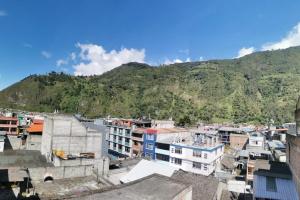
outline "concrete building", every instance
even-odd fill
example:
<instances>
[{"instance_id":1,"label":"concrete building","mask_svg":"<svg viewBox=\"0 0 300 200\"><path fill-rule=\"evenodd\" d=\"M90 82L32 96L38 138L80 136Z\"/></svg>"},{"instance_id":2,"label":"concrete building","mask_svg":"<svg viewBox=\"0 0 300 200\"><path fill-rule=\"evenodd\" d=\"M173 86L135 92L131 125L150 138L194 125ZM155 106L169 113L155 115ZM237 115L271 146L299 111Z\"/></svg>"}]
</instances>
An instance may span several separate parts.
<instances>
[{"instance_id":1,"label":"concrete building","mask_svg":"<svg viewBox=\"0 0 300 200\"><path fill-rule=\"evenodd\" d=\"M12 135L17 135L18 122L18 118L16 117L10 117L4 116L0 116L0 131L4 131L7 133L5 134Z\"/></svg>"},{"instance_id":2,"label":"concrete building","mask_svg":"<svg viewBox=\"0 0 300 200\"><path fill-rule=\"evenodd\" d=\"M250 137L246 134L233 134L233 132L230 136L230 147L234 149L240 150L244 148L248 142L249 138Z\"/></svg>"},{"instance_id":3,"label":"concrete building","mask_svg":"<svg viewBox=\"0 0 300 200\"><path fill-rule=\"evenodd\" d=\"M152 120L151 123L152 124L151 127L154 128L174 128L175 126L175 122L172 120Z\"/></svg>"},{"instance_id":4,"label":"concrete building","mask_svg":"<svg viewBox=\"0 0 300 200\"><path fill-rule=\"evenodd\" d=\"M191 137L185 138L182 140L173 142L170 146L170 162L171 166L178 167L183 170L186 171L207 176L211 174L215 171L217 165L221 160L224 153L224 144L218 142L218 135L213 135L199 134L197 133Z\"/></svg>"},{"instance_id":5,"label":"concrete building","mask_svg":"<svg viewBox=\"0 0 300 200\"><path fill-rule=\"evenodd\" d=\"M29 150L37 150L41 151L42 136L44 120L33 120L32 122L26 130L26 149Z\"/></svg>"},{"instance_id":6,"label":"concrete building","mask_svg":"<svg viewBox=\"0 0 300 200\"><path fill-rule=\"evenodd\" d=\"M230 135L233 134L240 134L242 133L242 129L241 128L231 127L223 126L218 129L219 139L222 143L226 145L230 145Z\"/></svg>"},{"instance_id":7,"label":"concrete building","mask_svg":"<svg viewBox=\"0 0 300 200\"><path fill-rule=\"evenodd\" d=\"M105 144L106 126L102 125L103 126L96 125L92 122L82 122L73 116L57 115L49 115L45 117L42 139L41 152L46 158L48 162L53 163L55 167L66 166L72 166L77 167L73 172L74 175L83 176L94 173L101 175L107 174L109 164L109 160L105 151Z\"/></svg>"},{"instance_id":8,"label":"concrete building","mask_svg":"<svg viewBox=\"0 0 300 200\"><path fill-rule=\"evenodd\" d=\"M107 124L109 130L107 138L108 150L108 152L113 159L115 159L127 157L132 157L132 152L133 154L132 147L132 142L131 138L133 126L134 124L133 120L121 119L117 119L119 120L113 120L111 123Z\"/></svg>"},{"instance_id":9,"label":"concrete building","mask_svg":"<svg viewBox=\"0 0 300 200\"><path fill-rule=\"evenodd\" d=\"M300 161L299 163L300 157L300 96L299 98L296 107L295 114L295 118L296 124L291 124L289 128L286 140L287 140L287 147L286 151L287 155L287 162L289 165L293 175L293 179L296 184L296 186L298 193L299 198L300 196Z\"/></svg>"},{"instance_id":10,"label":"concrete building","mask_svg":"<svg viewBox=\"0 0 300 200\"><path fill-rule=\"evenodd\" d=\"M169 155L170 145L176 137L177 138L181 138L190 135L190 133L187 129L181 128L150 128L145 130L143 137L144 144L143 147L143 156L155 160L155 159L159 159L163 161L169 162Z\"/></svg>"},{"instance_id":11,"label":"concrete building","mask_svg":"<svg viewBox=\"0 0 300 200\"><path fill-rule=\"evenodd\" d=\"M257 147L263 149L265 148L265 138L261 133L257 132L252 132L254 133L250 133L249 142L248 146L249 145L251 147Z\"/></svg>"}]
</instances>

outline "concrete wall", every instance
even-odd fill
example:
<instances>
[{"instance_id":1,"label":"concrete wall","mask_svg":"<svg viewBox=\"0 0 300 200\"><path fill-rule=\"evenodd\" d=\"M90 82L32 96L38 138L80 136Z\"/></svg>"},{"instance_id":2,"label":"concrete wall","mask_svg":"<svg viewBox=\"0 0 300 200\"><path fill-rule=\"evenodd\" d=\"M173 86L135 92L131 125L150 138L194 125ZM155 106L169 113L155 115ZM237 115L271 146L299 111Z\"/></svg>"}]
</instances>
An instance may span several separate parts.
<instances>
[{"instance_id":1,"label":"concrete wall","mask_svg":"<svg viewBox=\"0 0 300 200\"><path fill-rule=\"evenodd\" d=\"M296 187L298 191L298 195L300 198L300 161L299 163L300 157L300 137L288 134L287 135L287 151L286 149L287 157L287 163L288 163L293 174L293 178L295 183L296 183Z\"/></svg>"},{"instance_id":2,"label":"concrete wall","mask_svg":"<svg viewBox=\"0 0 300 200\"><path fill-rule=\"evenodd\" d=\"M26 149L29 150L36 150L41 151L41 147L42 135L29 134L26 141Z\"/></svg>"},{"instance_id":3,"label":"concrete wall","mask_svg":"<svg viewBox=\"0 0 300 200\"><path fill-rule=\"evenodd\" d=\"M102 149L104 142L103 142L105 135L101 133L94 131L89 130L80 122L76 118L69 116L54 116L49 117L45 117L41 151L43 155L47 157L51 154L53 150L61 150L65 152L65 154L77 154L82 153L91 152L95 153L95 158L98 159L102 157L103 151Z\"/></svg>"},{"instance_id":4,"label":"concrete wall","mask_svg":"<svg viewBox=\"0 0 300 200\"><path fill-rule=\"evenodd\" d=\"M90 165L85 165L87 166L68 166L54 167L50 167L30 168L29 171L32 181L42 181L44 180L46 176L52 176L54 180L56 179L73 178L78 177L82 177L94 175L92 170L94 166Z\"/></svg>"}]
</instances>

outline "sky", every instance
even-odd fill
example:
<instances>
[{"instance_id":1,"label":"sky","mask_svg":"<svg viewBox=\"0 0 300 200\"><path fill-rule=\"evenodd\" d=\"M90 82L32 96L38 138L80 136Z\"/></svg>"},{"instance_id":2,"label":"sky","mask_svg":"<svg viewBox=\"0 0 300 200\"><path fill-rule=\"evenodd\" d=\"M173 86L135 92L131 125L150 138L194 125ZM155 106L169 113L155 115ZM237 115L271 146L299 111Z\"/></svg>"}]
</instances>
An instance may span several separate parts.
<instances>
[{"instance_id":1,"label":"sky","mask_svg":"<svg viewBox=\"0 0 300 200\"><path fill-rule=\"evenodd\" d=\"M64 72L74 75L87 75L101 74L125 63L132 62L139 62L157 66L164 64L215 59L227 59L241 57L256 51L282 49L294 46L300 45L300 1L264 0L211 0L207 1L191 0L101 0L28 0L24 1L16 0L0 0L0 90L32 74L45 74L52 71Z\"/></svg>"}]
</instances>

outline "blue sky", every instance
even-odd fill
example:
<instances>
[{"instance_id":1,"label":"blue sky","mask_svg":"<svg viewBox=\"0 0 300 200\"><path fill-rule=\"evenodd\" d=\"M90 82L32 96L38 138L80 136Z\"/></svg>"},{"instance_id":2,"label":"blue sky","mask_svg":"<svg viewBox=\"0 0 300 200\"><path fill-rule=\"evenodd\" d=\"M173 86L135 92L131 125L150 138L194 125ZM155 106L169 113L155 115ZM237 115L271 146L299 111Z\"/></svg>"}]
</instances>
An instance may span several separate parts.
<instances>
[{"instance_id":1,"label":"blue sky","mask_svg":"<svg viewBox=\"0 0 300 200\"><path fill-rule=\"evenodd\" d=\"M12 0L6 1L0 0L0 90L13 83L31 74L42 74L52 71L64 71L71 74L82 75L100 74L113 68L120 64L131 61L144 62L155 65L177 62L215 59L232 58L245 55L254 51L278 49L299 45L300 41L300 1L253 0L249 1L231 0L208 1L190 0L87 0L50 0L30 0L24 1Z\"/></svg>"}]
</instances>

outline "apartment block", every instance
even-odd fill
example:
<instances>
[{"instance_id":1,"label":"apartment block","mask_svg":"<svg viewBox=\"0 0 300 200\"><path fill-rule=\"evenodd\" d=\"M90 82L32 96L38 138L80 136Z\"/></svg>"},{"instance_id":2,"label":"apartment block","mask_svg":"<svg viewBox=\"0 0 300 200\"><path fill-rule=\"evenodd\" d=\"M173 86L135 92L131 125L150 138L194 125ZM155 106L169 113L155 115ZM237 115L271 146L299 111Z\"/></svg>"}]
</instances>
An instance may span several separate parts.
<instances>
[{"instance_id":1,"label":"apartment block","mask_svg":"<svg viewBox=\"0 0 300 200\"><path fill-rule=\"evenodd\" d=\"M224 144L218 142L218 137L215 135L196 134L191 137L178 141L173 142L170 146L170 160L171 166L178 167L183 170L186 171L198 174L206 175L207 176L213 173L216 167L217 163L219 163L224 153Z\"/></svg>"},{"instance_id":2,"label":"apartment block","mask_svg":"<svg viewBox=\"0 0 300 200\"><path fill-rule=\"evenodd\" d=\"M0 116L0 131L3 131L7 133L5 134L12 135L17 135L18 122L18 118L16 117L15 117Z\"/></svg>"}]
</instances>

